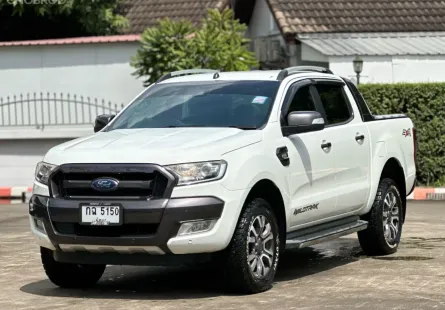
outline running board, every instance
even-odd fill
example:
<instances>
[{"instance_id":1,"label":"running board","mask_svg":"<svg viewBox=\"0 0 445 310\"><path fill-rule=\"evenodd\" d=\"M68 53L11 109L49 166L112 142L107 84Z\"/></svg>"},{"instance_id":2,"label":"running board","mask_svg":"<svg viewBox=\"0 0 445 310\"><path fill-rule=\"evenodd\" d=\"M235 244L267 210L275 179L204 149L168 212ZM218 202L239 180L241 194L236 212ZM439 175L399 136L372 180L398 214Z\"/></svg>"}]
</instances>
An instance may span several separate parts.
<instances>
[{"instance_id":1,"label":"running board","mask_svg":"<svg viewBox=\"0 0 445 310\"><path fill-rule=\"evenodd\" d=\"M351 218L348 218L347 221L343 220L325 224L323 225L319 225L315 227L294 232L288 234L286 242L286 249L297 249L302 248L323 242L339 238L339 237L347 235L366 229L369 222L353 218L351 222Z\"/></svg>"}]
</instances>

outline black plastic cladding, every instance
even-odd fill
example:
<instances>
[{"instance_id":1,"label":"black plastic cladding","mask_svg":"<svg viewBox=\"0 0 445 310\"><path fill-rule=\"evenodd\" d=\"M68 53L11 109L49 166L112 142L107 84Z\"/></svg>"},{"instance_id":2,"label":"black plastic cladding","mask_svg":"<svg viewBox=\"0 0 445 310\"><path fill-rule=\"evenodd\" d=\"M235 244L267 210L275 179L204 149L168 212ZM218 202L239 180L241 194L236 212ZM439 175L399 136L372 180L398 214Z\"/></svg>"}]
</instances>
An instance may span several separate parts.
<instances>
[{"instance_id":1,"label":"black plastic cladding","mask_svg":"<svg viewBox=\"0 0 445 310\"><path fill-rule=\"evenodd\" d=\"M163 167L155 164L116 164L112 163L106 164L65 164L58 167L52 172L49 178L49 189L51 197L58 198L60 197L59 192L59 184L53 180L58 173L86 173L84 174L92 173L99 174L103 173L105 178L107 173L144 173L151 174L157 172L163 175L167 180L167 184L162 195L158 198L170 198L174 187L178 181L176 176ZM91 199L102 197L98 193L97 197L91 197Z\"/></svg>"},{"instance_id":2,"label":"black plastic cladding","mask_svg":"<svg viewBox=\"0 0 445 310\"><path fill-rule=\"evenodd\" d=\"M91 236L83 236L62 233L53 228L53 222L57 222L58 225L79 223L78 201L57 199L34 195L29 202L34 208L29 211L30 215L42 219L49 238L54 245L63 244L84 244L112 246L158 246L166 253L170 253L167 243L169 239L176 235L183 221L220 218L224 207L224 202L216 197L211 196L158 199L147 201L119 201L125 209L125 215L123 224L141 226L141 224L150 225L152 230L146 235L122 235L118 237L112 235L128 232L124 226L112 227L95 227L94 229L107 228L102 233L112 233L111 235ZM109 200L103 203L112 203ZM112 229L117 229L113 233Z\"/></svg>"}]
</instances>

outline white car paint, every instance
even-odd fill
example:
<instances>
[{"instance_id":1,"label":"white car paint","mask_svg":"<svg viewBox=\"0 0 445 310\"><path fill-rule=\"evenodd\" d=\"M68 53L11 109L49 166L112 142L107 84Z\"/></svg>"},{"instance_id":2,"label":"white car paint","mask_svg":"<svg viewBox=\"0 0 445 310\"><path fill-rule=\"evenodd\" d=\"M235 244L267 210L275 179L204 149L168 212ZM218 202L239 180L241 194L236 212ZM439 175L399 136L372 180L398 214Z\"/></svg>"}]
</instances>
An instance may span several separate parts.
<instances>
[{"instance_id":1,"label":"white car paint","mask_svg":"<svg viewBox=\"0 0 445 310\"><path fill-rule=\"evenodd\" d=\"M229 244L242 208L251 189L258 181L266 179L274 183L282 195L287 219L287 232L351 215L363 215L371 209L384 164L391 158L397 159L404 171L407 194L414 185L415 173L413 139L402 137L402 130L414 127L409 118L363 122L353 97L345 85L345 91L352 105L354 117L349 123L312 132L283 137L279 120L282 103L289 86L297 81L307 78L320 78L341 81L338 76L318 73L301 73L288 76L282 81L268 122L261 130L246 131L234 128L161 128L116 130L109 132L102 132L64 143L53 148L45 155L43 161L56 165L68 163L153 163L161 165L224 159L228 164L226 174L221 180L194 185L175 187L171 197L216 196L225 202L224 212L213 229L204 233L171 238L168 242L169 249L176 254L212 252L224 249ZM250 72L220 73L220 80L237 80L275 80L279 71L254 71ZM200 81L213 79L213 74L198 74L189 76L172 78L160 83L174 83L184 81ZM276 149L287 145L291 166L285 167L276 159ZM319 203L317 212L307 212L294 216L293 211L315 203ZM36 193L49 195L47 186L36 183L34 189ZM325 140L332 143L331 149L325 151L320 146ZM354 139L357 134L362 134L366 137L361 145ZM48 243L40 241L41 246Z\"/></svg>"}]
</instances>

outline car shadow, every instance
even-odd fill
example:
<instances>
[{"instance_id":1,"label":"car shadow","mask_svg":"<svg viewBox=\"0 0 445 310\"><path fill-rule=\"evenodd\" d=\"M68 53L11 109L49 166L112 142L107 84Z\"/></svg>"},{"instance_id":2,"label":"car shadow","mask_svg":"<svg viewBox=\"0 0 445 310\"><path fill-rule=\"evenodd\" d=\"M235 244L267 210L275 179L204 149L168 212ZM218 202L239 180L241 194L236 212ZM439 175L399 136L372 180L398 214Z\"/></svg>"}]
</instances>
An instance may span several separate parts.
<instances>
[{"instance_id":1,"label":"car shadow","mask_svg":"<svg viewBox=\"0 0 445 310\"><path fill-rule=\"evenodd\" d=\"M67 289L58 288L46 279L27 284L20 288L21 291L30 294L42 296L82 298L161 300L206 298L231 295L225 292L220 280L211 269L199 266L193 267L143 267L121 266L109 266L101 279L95 287L87 290ZM287 251L281 258L275 279L276 284L298 279L354 262L360 259L362 252L357 240L353 238L341 238L330 242L298 250Z\"/></svg>"}]
</instances>

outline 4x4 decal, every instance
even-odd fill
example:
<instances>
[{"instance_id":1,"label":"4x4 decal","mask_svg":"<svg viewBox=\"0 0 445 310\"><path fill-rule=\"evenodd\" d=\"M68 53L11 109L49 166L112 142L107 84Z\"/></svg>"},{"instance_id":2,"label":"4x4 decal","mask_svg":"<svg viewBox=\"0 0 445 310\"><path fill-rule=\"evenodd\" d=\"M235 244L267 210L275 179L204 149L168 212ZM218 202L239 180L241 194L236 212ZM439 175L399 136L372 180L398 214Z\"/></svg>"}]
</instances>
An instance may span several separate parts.
<instances>
[{"instance_id":1,"label":"4x4 decal","mask_svg":"<svg viewBox=\"0 0 445 310\"><path fill-rule=\"evenodd\" d=\"M402 135L406 137L411 136L411 128L407 129L403 129Z\"/></svg>"}]
</instances>

